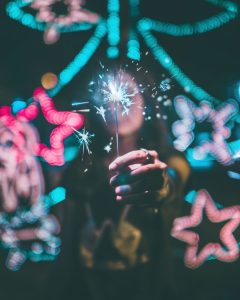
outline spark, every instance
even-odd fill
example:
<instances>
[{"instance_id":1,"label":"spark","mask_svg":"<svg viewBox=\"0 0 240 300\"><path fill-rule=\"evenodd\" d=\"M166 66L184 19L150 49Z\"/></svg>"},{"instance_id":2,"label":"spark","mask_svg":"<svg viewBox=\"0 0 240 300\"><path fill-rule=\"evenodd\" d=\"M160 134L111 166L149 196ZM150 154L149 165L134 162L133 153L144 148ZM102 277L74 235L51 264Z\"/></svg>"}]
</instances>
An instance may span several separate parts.
<instances>
[{"instance_id":1,"label":"spark","mask_svg":"<svg viewBox=\"0 0 240 300\"><path fill-rule=\"evenodd\" d=\"M170 80L168 77L167 79L165 79L161 81L159 86L161 91L165 92L171 89Z\"/></svg>"},{"instance_id":2,"label":"spark","mask_svg":"<svg viewBox=\"0 0 240 300\"><path fill-rule=\"evenodd\" d=\"M104 148L104 149L107 153L111 152L112 149L113 137L111 137L109 144L107 144Z\"/></svg>"},{"instance_id":3,"label":"spark","mask_svg":"<svg viewBox=\"0 0 240 300\"><path fill-rule=\"evenodd\" d=\"M93 106L96 108L97 112L97 114L101 115L105 123L106 123L106 115L105 117L106 110L103 106L97 107L98 106Z\"/></svg>"},{"instance_id":4,"label":"spark","mask_svg":"<svg viewBox=\"0 0 240 300\"><path fill-rule=\"evenodd\" d=\"M169 99L167 99L164 103L163 101L163 105L166 106L171 106L172 104L171 100Z\"/></svg>"},{"instance_id":5,"label":"spark","mask_svg":"<svg viewBox=\"0 0 240 300\"><path fill-rule=\"evenodd\" d=\"M117 75L111 75L107 76L107 79L103 81L102 86L102 92L104 96L104 99L105 103L113 103L118 106L120 104L122 107L122 115L128 115L130 108L134 103L132 99L133 97L139 93L139 90L136 85L133 78L129 81L123 78L124 73L120 71ZM103 76L99 78L103 79Z\"/></svg>"},{"instance_id":6,"label":"spark","mask_svg":"<svg viewBox=\"0 0 240 300\"><path fill-rule=\"evenodd\" d=\"M72 127L72 128L74 131L79 143L83 150L83 156L86 148L87 151L89 155L90 154L92 153L89 147L89 145L91 142L91 138L94 137L94 134L90 134L84 127L81 131L79 131Z\"/></svg>"},{"instance_id":7,"label":"spark","mask_svg":"<svg viewBox=\"0 0 240 300\"><path fill-rule=\"evenodd\" d=\"M99 63L102 69L106 68L105 67L100 60Z\"/></svg>"}]
</instances>

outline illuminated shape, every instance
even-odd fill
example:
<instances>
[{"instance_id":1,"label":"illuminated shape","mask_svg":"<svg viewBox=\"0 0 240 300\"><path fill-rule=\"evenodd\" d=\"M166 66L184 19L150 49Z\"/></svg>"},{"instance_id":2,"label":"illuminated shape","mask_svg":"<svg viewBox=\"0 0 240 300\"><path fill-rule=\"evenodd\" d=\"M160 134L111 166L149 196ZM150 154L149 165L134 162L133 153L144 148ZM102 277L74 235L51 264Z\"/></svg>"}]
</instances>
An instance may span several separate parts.
<instances>
[{"instance_id":1,"label":"illuminated shape","mask_svg":"<svg viewBox=\"0 0 240 300\"><path fill-rule=\"evenodd\" d=\"M44 117L49 123L58 126L50 133L50 147L40 142L32 144L33 149L32 150L35 156L41 156L45 161L51 165L55 165L60 166L64 164L64 140L75 131L71 128L79 129L83 126L84 120L83 116L77 113L66 111L57 111L54 105L53 101L46 93L43 88L39 88L35 90L33 98L36 101L32 103L25 108L17 112L16 116L13 116L11 112L11 108L7 106L0 107L0 118L5 125L15 131L15 140L16 144L21 144L22 136L19 132L20 128L19 129L18 121L23 121L23 125L35 119L38 115L39 111L39 106L36 104L39 103L42 112Z\"/></svg>"},{"instance_id":2,"label":"illuminated shape","mask_svg":"<svg viewBox=\"0 0 240 300\"><path fill-rule=\"evenodd\" d=\"M105 123L106 123L106 118L105 114L106 112L106 108L105 110L103 106L101 106L98 108L97 106L93 106L96 108L97 112L97 114L101 115Z\"/></svg>"},{"instance_id":3,"label":"illuminated shape","mask_svg":"<svg viewBox=\"0 0 240 300\"><path fill-rule=\"evenodd\" d=\"M13 113L14 114L15 114L19 111L23 109L27 106L26 102L21 98L15 98L12 103L11 105L11 109Z\"/></svg>"},{"instance_id":4,"label":"illuminated shape","mask_svg":"<svg viewBox=\"0 0 240 300\"><path fill-rule=\"evenodd\" d=\"M99 75L100 81L99 83L100 91L103 95L105 104L111 103L118 106L119 104L122 108L122 115L128 115L131 106L134 104L133 99L136 95L140 93L140 92L133 78L129 77L127 81L125 77L124 79L125 73L123 70L121 70L115 74L103 74Z\"/></svg>"},{"instance_id":5,"label":"illuminated shape","mask_svg":"<svg viewBox=\"0 0 240 300\"><path fill-rule=\"evenodd\" d=\"M187 245L184 261L189 268L196 268L203 264L208 259L212 256L217 259L224 262L232 262L238 259L239 255L239 249L238 244L233 235L233 233L238 227L240 223L240 206L238 205L227 208L219 209L216 206L206 190L200 190L197 194L191 210L191 215L175 219L171 233L172 236L186 243ZM200 238L198 234L189 229L193 227L197 227L202 221L203 215L203 211L205 211L206 215L211 222L218 223L229 221L221 228L219 235L223 247L220 243L209 243L199 250L199 242Z\"/></svg>"},{"instance_id":6,"label":"illuminated shape","mask_svg":"<svg viewBox=\"0 0 240 300\"><path fill-rule=\"evenodd\" d=\"M109 153L113 150L112 149L113 138L111 137L109 144L107 144L104 148L104 150L108 153Z\"/></svg>"},{"instance_id":7,"label":"illuminated shape","mask_svg":"<svg viewBox=\"0 0 240 300\"><path fill-rule=\"evenodd\" d=\"M170 79L168 78L165 79L161 81L159 86L161 91L165 92L171 89Z\"/></svg>"},{"instance_id":8,"label":"illuminated shape","mask_svg":"<svg viewBox=\"0 0 240 300\"><path fill-rule=\"evenodd\" d=\"M83 156L85 152L85 148L87 150L88 154L90 154L92 153L89 147L89 145L91 142L91 138L94 137L94 134L91 134L83 128L81 131L79 131L74 128L71 129L73 129L76 136L78 140L80 146L82 147L83 151Z\"/></svg>"},{"instance_id":9,"label":"illuminated shape","mask_svg":"<svg viewBox=\"0 0 240 300\"><path fill-rule=\"evenodd\" d=\"M44 33L44 40L46 44L51 44L56 42L59 38L61 32L61 28L65 27L69 27L76 24L81 23L88 23L93 24L97 23L99 19L98 15L82 8L85 2L84 0L67 0L63 1L59 0L34 0L31 4L32 8L38 11L36 18L39 22L45 23L46 25ZM60 3L61 2L67 6L67 15L56 15L52 8L54 4Z\"/></svg>"},{"instance_id":10,"label":"illuminated shape","mask_svg":"<svg viewBox=\"0 0 240 300\"><path fill-rule=\"evenodd\" d=\"M128 52L128 57L138 60L140 59L140 47L138 35L142 36L144 41L156 59L186 91L192 95L198 100L218 101L213 96L197 85L176 65L171 57L159 43L153 34L153 31L174 36L187 36L201 34L218 28L237 18L239 14L237 4L231 1L223 0L205 0L206 2L223 9L224 11L206 19L190 24L185 24L177 25L172 23L162 22L146 18L139 19L139 10L140 0L129 0L130 8L130 16L133 24L129 31ZM51 96L55 96L65 85L69 83L76 74L86 65L101 43L107 33L110 46L108 49L108 57L115 58L118 54L119 50L117 47L120 38L119 25L119 1L115 0L108 0L108 6L109 18L106 20L102 18L98 22L94 33L85 45L73 59L60 73L58 77L59 81L56 87L48 93ZM7 14L12 18L33 29L46 31L46 25L40 22L36 22L35 18L30 14L23 11L22 8L31 4L31 2L22 0L16 0L8 3L7 8ZM66 27L61 27L61 32L68 32L89 29L91 24L81 23Z\"/></svg>"},{"instance_id":11,"label":"illuminated shape","mask_svg":"<svg viewBox=\"0 0 240 300\"><path fill-rule=\"evenodd\" d=\"M41 83L44 89L51 89L55 87L57 83L58 79L56 75L52 73L46 73L42 76L41 81Z\"/></svg>"},{"instance_id":12,"label":"illuminated shape","mask_svg":"<svg viewBox=\"0 0 240 300\"><path fill-rule=\"evenodd\" d=\"M107 8L108 10L109 15L107 21L108 37L107 35L109 46L107 50L107 56L110 58L116 58L119 56L119 52L118 45L120 41L120 19L119 15L120 5L120 0L108 0Z\"/></svg>"},{"instance_id":13,"label":"illuminated shape","mask_svg":"<svg viewBox=\"0 0 240 300\"><path fill-rule=\"evenodd\" d=\"M174 36L188 36L202 34L220 27L238 17L238 7L233 1L209 0L204 1L215 6L223 8L225 11L201 21L190 24L176 24L158 21L147 18L140 19L136 27L142 36L146 44L150 49L152 53L161 66L167 70L184 89L187 92L194 96L198 100L216 101L216 99L203 89L195 84L175 63L172 58L160 44L154 35L153 32L161 33Z\"/></svg>"},{"instance_id":14,"label":"illuminated shape","mask_svg":"<svg viewBox=\"0 0 240 300\"><path fill-rule=\"evenodd\" d=\"M195 136L194 131L197 123L201 124L204 122L211 125L213 131L212 131L211 135L206 133L198 134L198 136L202 137L201 141L197 143L193 149L192 155L194 159L199 160L205 159L207 155L211 155L219 162L224 165L232 164L232 153L226 141L231 135L231 128L226 125L229 121L234 119L238 112L238 106L237 102L233 100L229 100L219 106L216 111L209 102L203 101L197 107L191 100L184 96L179 96L174 99L175 110L181 119L173 123L172 128L173 133L176 138L174 142L174 147L180 151L185 151L194 142Z\"/></svg>"},{"instance_id":15,"label":"illuminated shape","mask_svg":"<svg viewBox=\"0 0 240 300\"><path fill-rule=\"evenodd\" d=\"M15 271L19 270L24 262L29 259L33 261L52 260L59 254L61 241L58 236L60 229L59 221L50 213L50 207L65 199L63 188L59 187L48 195L44 195L45 190L43 177L41 167L38 161L34 158L39 141L36 129L27 121L26 116L31 118L37 114L35 109L37 105L33 104L27 108L18 116L11 115L11 108L6 106L0 108L0 208L0 246L8 251L6 265L10 270Z\"/></svg>"},{"instance_id":16,"label":"illuminated shape","mask_svg":"<svg viewBox=\"0 0 240 300\"><path fill-rule=\"evenodd\" d=\"M50 133L50 149L44 144L39 144L37 151L37 155L43 157L49 164L54 165L64 165L64 140L72 134L74 133L74 129L80 129L83 125L84 119L82 115L75 113L67 111L58 111L56 110L52 100L46 93L42 88L37 88L34 93L34 97L35 101L39 102L43 115L48 122L52 124L58 126Z\"/></svg>"},{"instance_id":17,"label":"illuminated shape","mask_svg":"<svg viewBox=\"0 0 240 300\"><path fill-rule=\"evenodd\" d=\"M104 105L108 106L108 108L114 112L116 129L116 143L117 155L119 155L119 142L118 126L119 112L121 112L122 116L129 114L130 108L134 103L133 101L134 97L140 93L141 91L137 85L134 78L122 69L114 73L108 72L98 75L98 82L90 82L91 89L95 103L99 104L99 102Z\"/></svg>"}]
</instances>

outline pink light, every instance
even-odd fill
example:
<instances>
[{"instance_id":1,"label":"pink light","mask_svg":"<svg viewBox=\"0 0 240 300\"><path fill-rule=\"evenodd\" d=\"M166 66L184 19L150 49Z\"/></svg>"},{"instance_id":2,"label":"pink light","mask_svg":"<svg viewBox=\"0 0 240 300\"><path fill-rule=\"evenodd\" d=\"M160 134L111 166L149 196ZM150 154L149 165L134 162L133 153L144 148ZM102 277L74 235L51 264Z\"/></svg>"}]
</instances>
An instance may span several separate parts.
<instances>
[{"instance_id":1,"label":"pink light","mask_svg":"<svg viewBox=\"0 0 240 300\"><path fill-rule=\"evenodd\" d=\"M19 204L19 199L24 198L29 200L29 204L36 204L43 193L44 189L43 179L41 169L38 162L34 158L35 151L38 143L38 136L35 128L28 123L17 119L9 113L11 113L9 108L4 107L0 109L0 162L1 166L0 171L0 184L1 188L0 195L3 210L8 213L11 212L15 212Z\"/></svg>"},{"instance_id":2,"label":"pink light","mask_svg":"<svg viewBox=\"0 0 240 300\"><path fill-rule=\"evenodd\" d=\"M191 215L175 219L171 233L172 236L188 244L187 245L184 261L189 268L196 268L203 264L205 260L206 260L212 255L217 259L224 262L232 262L239 258L239 252L238 243L232 233L236 230L240 223L240 205L238 205L218 210L211 197L206 190L200 190L198 193L192 206ZM188 228L196 227L202 222L203 212L204 209L209 220L214 223L218 223L229 220L221 229L219 235L221 241L226 248L225 250L219 243L209 243L203 247L199 252L198 249L200 236Z\"/></svg>"},{"instance_id":3,"label":"pink light","mask_svg":"<svg viewBox=\"0 0 240 300\"><path fill-rule=\"evenodd\" d=\"M64 139L74 133L73 127L77 130L83 126L84 120L83 116L77 113L70 112L66 111L60 112L56 110L53 102L51 98L46 94L45 90L41 88L37 88L34 92L34 97L35 101L39 102L43 115L48 122L54 125L59 125L50 133L50 149L44 144L39 144L38 146L37 155L42 156L49 164L54 165L64 165Z\"/></svg>"},{"instance_id":4,"label":"pink light","mask_svg":"<svg viewBox=\"0 0 240 300\"><path fill-rule=\"evenodd\" d=\"M18 161L24 159L26 150L24 146L26 142L24 136L25 128L28 122L33 120L38 116L39 108L35 103L38 102L46 121L56 126L50 134L50 147L48 147L44 144L38 141L34 143L30 143L29 149L31 149L31 155L41 156L47 162L51 165L55 165L60 166L64 164L64 139L74 133L74 129L78 130L84 125L84 117L78 113L74 113L69 111L57 111L55 107L52 99L48 96L43 88L37 88L34 93L34 98L36 102L18 112L16 116L12 115L10 106L5 106L0 108L0 120L6 127L10 129L13 134L14 145L18 145L19 150L18 153ZM36 133L33 133L34 129L29 132L29 140L36 140Z\"/></svg>"},{"instance_id":5,"label":"pink light","mask_svg":"<svg viewBox=\"0 0 240 300\"><path fill-rule=\"evenodd\" d=\"M46 44L50 44L54 43L59 39L60 35L61 28L65 26L70 26L75 24L84 22L93 24L97 23L99 19L98 15L87 10L81 7L85 4L85 0L67 0L63 1L68 8L68 15L56 15L52 10L52 5L58 2L58 0L35 0L31 5L32 8L38 10L36 17L39 21L47 23L46 29L44 33L44 40Z\"/></svg>"},{"instance_id":6,"label":"pink light","mask_svg":"<svg viewBox=\"0 0 240 300\"><path fill-rule=\"evenodd\" d=\"M238 113L238 104L233 100L229 100L216 109L213 108L209 102L201 102L199 106L195 105L191 100L184 96L177 96L174 100L175 109L181 119L174 122L172 126L172 131L176 138L174 142L174 147L180 151L184 151L194 142L194 138L196 131L196 124L199 123L208 122L212 127L212 132L209 136L209 139L202 140L199 144L193 147L193 157L196 159L203 159L208 155L212 156L220 163L227 166L233 162L232 155L226 140L231 136L231 130L226 124Z\"/></svg>"}]
</instances>

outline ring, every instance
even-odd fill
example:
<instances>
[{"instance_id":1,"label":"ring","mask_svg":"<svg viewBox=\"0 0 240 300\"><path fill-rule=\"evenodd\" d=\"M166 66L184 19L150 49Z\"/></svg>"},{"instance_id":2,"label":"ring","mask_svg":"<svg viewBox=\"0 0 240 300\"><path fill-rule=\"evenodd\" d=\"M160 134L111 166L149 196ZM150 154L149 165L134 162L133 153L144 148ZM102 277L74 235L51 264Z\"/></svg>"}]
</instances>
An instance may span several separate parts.
<instances>
[{"instance_id":1,"label":"ring","mask_svg":"<svg viewBox=\"0 0 240 300\"><path fill-rule=\"evenodd\" d=\"M152 157L148 150L147 150L143 148L139 149L143 151L147 154L145 161L144 160L144 164L150 163L148 162L152 161Z\"/></svg>"}]
</instances>

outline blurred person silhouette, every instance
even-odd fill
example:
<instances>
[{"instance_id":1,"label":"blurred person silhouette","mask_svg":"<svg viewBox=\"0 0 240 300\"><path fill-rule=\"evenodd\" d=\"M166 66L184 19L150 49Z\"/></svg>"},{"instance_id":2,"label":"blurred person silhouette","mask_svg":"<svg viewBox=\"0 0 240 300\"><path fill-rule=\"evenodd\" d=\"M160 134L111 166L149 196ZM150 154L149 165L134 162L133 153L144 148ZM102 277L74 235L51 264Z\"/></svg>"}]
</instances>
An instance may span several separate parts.
<instances>
[{"instance_id":1,"label":"blurred person silhouette","mask_svg":"<svg viewBox=\"0 0 240 300\"><path fill-rule=\"evenodd\" d=\"M76 252L79 259L78 270L74 280L79 291L85 286L86 292L85 299L97 300L120 299L171 299L174 294L174 275L170 242L170 231L173 219L177 216L181 201L181 197L190 172L190 168L184 156L173 148L163 120L156 117L156 99L152 98L146 89L141 92L133 93L133 104L127 114L122 114L120 105L118 115L119 155L116 159L115 151L105 152L104 147L115 134L116 128L114 104L110 103L109 108L110 112L107 117L107 124L93 109L89 114L86 125L90 132L95 134L91 148L93 154L87 157L81 153L69 166L65 172L62 183L67 189L67 201L76 207L74 219L76 220ZM133 77L130 71L122 71L121 80L129 83L130 89L134 90L139 89L139 83L146 81L151 82L152 78ZM151 117L150 121L144 121L144 106ZM96 97L102 98L100 91ZM81 286L80 276L84 280Z\"/></svg>"}]
</instances>

